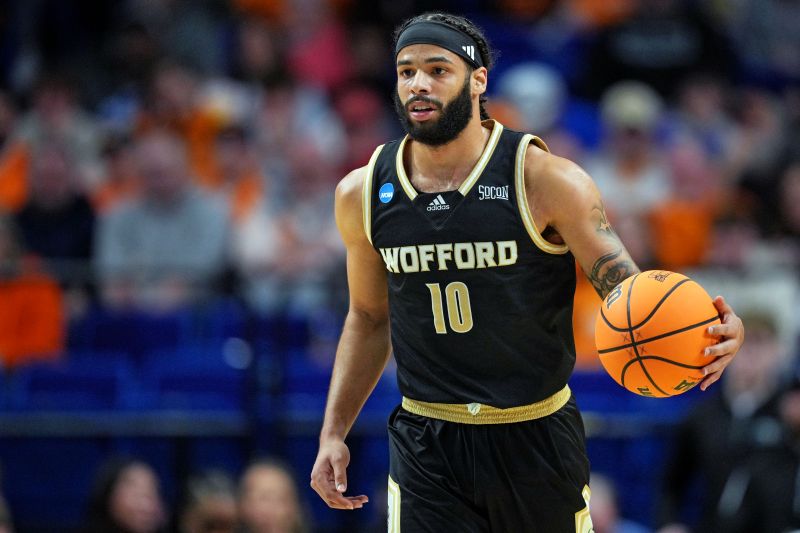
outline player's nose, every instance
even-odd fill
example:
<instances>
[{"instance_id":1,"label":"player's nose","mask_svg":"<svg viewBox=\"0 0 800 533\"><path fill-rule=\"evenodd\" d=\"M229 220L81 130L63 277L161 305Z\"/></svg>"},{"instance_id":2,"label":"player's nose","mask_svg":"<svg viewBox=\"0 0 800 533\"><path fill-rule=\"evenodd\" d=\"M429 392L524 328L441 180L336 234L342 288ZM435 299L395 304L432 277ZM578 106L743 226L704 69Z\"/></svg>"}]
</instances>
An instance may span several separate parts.
<instances>
[{"instance_id":1,"label":"player's nose","mask_svg":"<svg viewBox=\"0 0 800 533\"><path fill-rule=\"evenodd\" d=\"M430 76L426 73L420 69L415 74L411 81L410 86L411 91L415 94L426 94L430 92Z\"/></svg>"}]
</instances>

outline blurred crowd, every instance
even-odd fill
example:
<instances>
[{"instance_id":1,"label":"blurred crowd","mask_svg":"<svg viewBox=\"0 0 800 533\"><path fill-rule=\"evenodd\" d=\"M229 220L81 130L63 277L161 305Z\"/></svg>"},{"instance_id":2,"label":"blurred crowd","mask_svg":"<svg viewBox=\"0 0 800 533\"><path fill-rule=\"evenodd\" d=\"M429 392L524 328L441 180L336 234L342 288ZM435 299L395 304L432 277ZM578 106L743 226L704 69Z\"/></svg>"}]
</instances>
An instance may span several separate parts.
<instances>
[{"instance_id":1,"label":"blurred crowd","mask_svg":"<svg viewBox=\"0 0 800 533\"><path fill-rule=\"evenodd\" d=\"M4 295L0 311L12 327L0 330L0 353L7 367L36 354L57 353L64 342L64 322L79 319L89 306L162 312L223 294L236 296L257 313L341 311L343 250L332 222L333 189L340 176L366 162L375 146L401 133L389 107L393 81L390 35L394 23L426 7L458 8L482 22L501 54L492 84L490 113L509 127L535 132L548 141L553 152L580 162L598 183L614 225L640 266L686 271L701 267L797 270L800 229L800 102L797 22L800 6L779 0L695 3L677 0L438 2L360 2L356 0L121 0L90 9L72 3L40 0L14 3L3 20L0 107L0 237ZM576 300L579 363L593 364L591 321L597 301L588 285L581 285ZM24 307L31 331L46 331L34 339L18 332L14 314Z\"/></svg>"},{"instance_id":2,"label":"blurred crowd","mask_svg":"<svg viewBox=\"0 0 800 533\"><path fill-rule=\"evenodd\" d=\"M280 462L272 459L259 459L250 464L242 475L237 486L228 473L214 470L198 473L187 480L182 500L177 509L169 510L162 496L158 476L148 463L140 459L124 457L112 457L97 472L82 531L86 533L159 533L169 531L184 533L310 533L308 519L300 501L295 481L288 467Z\"/></svg>"},{"instance_id":3,"label":"blurred crowd","mask_svg":"<svg viewBox=\"0 0 800 533\"><path fill-rule=\"evenodd\" d=\"M366 163L375 146L402 134L390 107L395 75L390 45L392 28L405 17L436 8L467 14L483 27L499 53L497 69L490 74L489 113L507 127L533 132L545 139L554 153L578 161L594 178L604 198L611 222L641 268L664 268L699 276L707 288L721 286L743 315L759 315L769 346L763 347L757 329L753 351L781 352L762 366L793 374L798 308L797 283L800 254L800 3L783 0L690 1L686 0L442 0L119 0L96 3L29 0L10 2L0 20L0 359L5 368L65 353L68 327L94 308L159 314L224 297L239 299L254 315L343 313L346 305L343 249L332 221L335 183L350 170ZM259 498L283 498L296 508L296 496L260 496L262 477L279 476L273 463L258 463L245 474L237 491L225 474L209 473L189 482L181 518L185 531L231 531L237 521L256 524ZM129 530L158 531L167 521L152 469L136 461L114 463L99 481L91 518L98 532L127 512L153 527ZM774 396L788 386L771 374L768 387L756 379L729 380L717 406L735 421L749 420L767 406L778 427L800 428L796 397ZM589 283L578 283L574 318L579 368L598 368L592 333L598 300ZM663 508L662 521L678 528L677 504ZM195 528L210 507L218 511L213 527ZM680 436L703 439L702 420ZM728 489L732 468L719 480L718 497ZM676 465L702 447L685 444ZM746 484L732 501L742 504L754 485ZM741 286L773 281L765 290L741 291ZM247 529L251 531L305 531L300 523L280 529ZM793 444L783 448L794 461L798 456ZM716 462L716 449L697 461ZM749 390L726 398L730 386ZM141 503L128 508L128 490ZM762 497L769 501L769 483L763 480ZM741 355L742 366L762 364Z\"/></svg>"}]
</instances>

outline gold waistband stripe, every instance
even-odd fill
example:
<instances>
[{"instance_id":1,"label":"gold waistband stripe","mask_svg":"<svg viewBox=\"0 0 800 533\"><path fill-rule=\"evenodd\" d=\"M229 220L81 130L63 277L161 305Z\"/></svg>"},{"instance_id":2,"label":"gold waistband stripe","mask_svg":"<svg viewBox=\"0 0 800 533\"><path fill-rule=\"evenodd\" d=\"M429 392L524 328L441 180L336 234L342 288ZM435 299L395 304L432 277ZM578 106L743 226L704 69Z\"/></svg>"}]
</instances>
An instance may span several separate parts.
<instances>
[{"instance_id":1,"label":"gold waistband stripe","mask_svg":"<svg viewBox=\"0 0 800 533\"><path fill-rule=\"evenodd\" d=\"M462 404L449 404L425 402L402 397L402 406L405 410L418 415L463 424L501 424L522 422L541 418L553 414L566 404L572 393L566 384L565 387L548 398L532 404L508 408L504 409L478 403Z\"/></svg>"}]
</instances>

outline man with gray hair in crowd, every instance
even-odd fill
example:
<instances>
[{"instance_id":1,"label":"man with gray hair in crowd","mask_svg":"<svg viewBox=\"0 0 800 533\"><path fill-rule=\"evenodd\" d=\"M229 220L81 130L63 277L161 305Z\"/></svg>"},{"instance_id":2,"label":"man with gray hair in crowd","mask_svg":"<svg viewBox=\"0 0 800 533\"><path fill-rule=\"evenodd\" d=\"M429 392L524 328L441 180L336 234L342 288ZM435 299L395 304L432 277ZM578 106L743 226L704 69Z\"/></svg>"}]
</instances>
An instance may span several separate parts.
<instances>
[{"instance_id":1,"label":"man with gray hair in crowd","mask_svg":"<svg viewBox=\"0 0 800 533\"><path fill-rule=\"evenodd\" d=\"M193 185L187 161L186 148L178 138L164 132L152 132L138 141L135 156L142 183L142 196L108 213L99 223L95 262L99 275L103 299L116 308L142 307L153 310L174 308L196 301L212 290L214 283L223 272L226 262L226 238L228 233L229 215L222 201L203 192Z\"/></svg>"}]
</instances>

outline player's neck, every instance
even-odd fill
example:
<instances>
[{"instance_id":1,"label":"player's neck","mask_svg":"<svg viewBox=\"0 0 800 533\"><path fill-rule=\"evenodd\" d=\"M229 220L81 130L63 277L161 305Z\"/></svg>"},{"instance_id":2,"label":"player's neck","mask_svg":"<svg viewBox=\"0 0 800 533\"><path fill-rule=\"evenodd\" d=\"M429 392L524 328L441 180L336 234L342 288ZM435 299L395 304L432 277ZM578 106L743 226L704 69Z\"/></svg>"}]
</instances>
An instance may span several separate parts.
<instances>
[{"instance_id":1,"label":"player's neck","mask_svg":"<svg viewBox=\"0 0 800 533\"><path fill-rule=\"evenodd\" d=\"M438 146L431 146L416 142L412 142L407 156L409 175L412 182L418 189L424 192L440 192L457 189L470 173L480 157L490 136L491 131L482 126L481 122L476 116L467 126L456 139L444 145Z\"/></svg>"}]
</instances>

